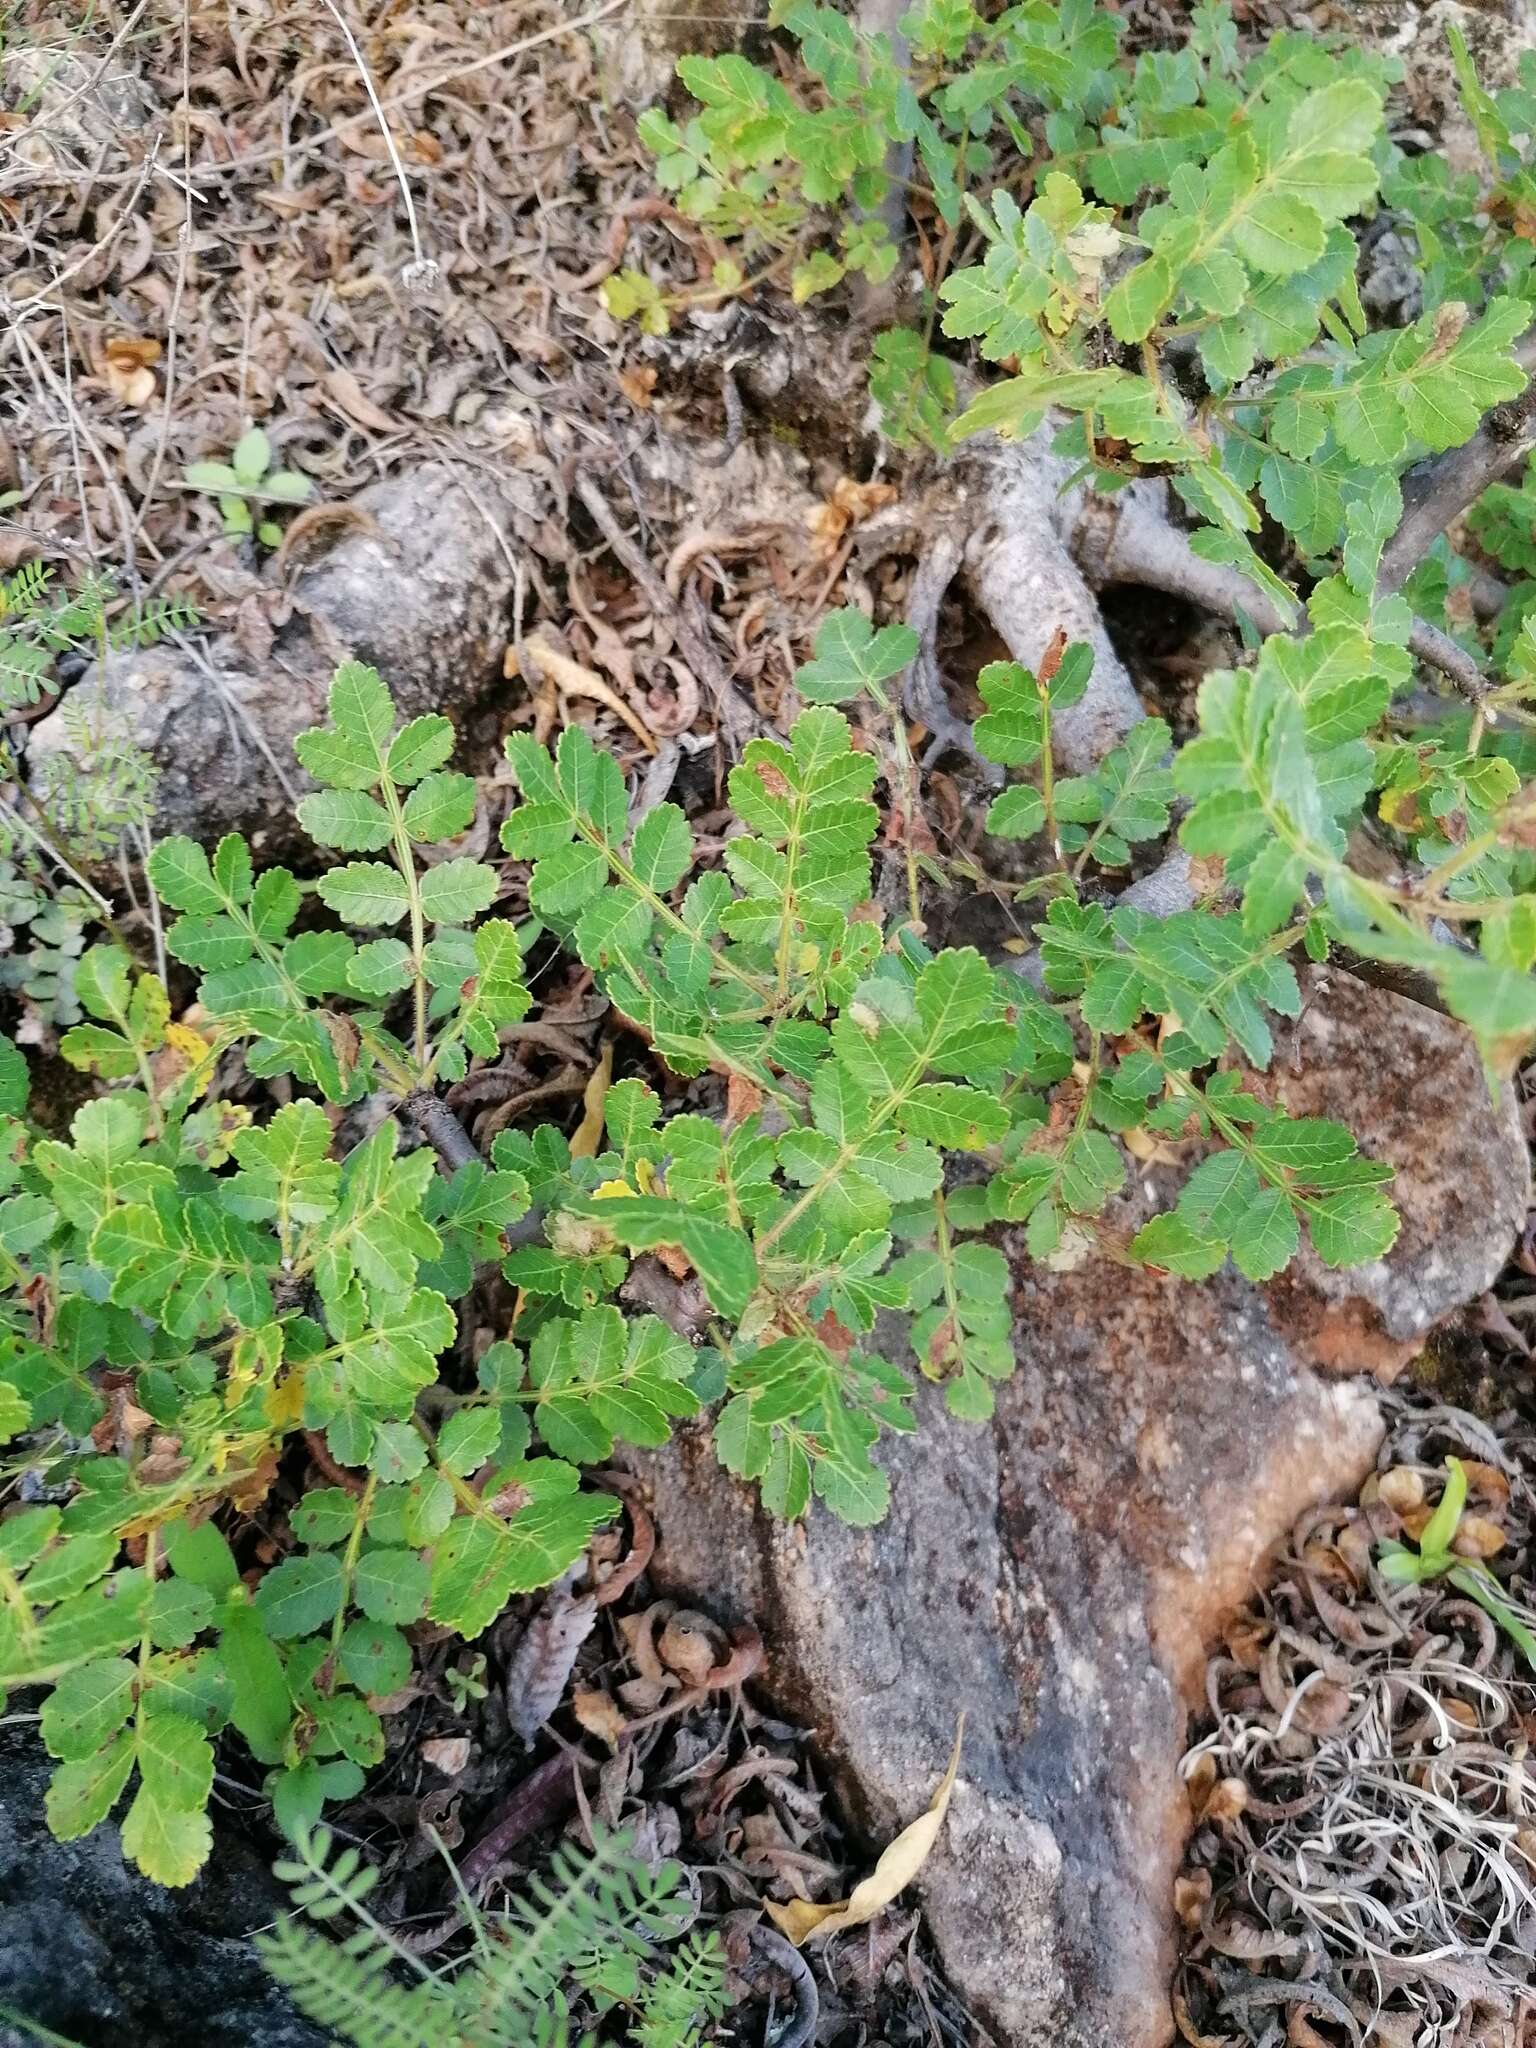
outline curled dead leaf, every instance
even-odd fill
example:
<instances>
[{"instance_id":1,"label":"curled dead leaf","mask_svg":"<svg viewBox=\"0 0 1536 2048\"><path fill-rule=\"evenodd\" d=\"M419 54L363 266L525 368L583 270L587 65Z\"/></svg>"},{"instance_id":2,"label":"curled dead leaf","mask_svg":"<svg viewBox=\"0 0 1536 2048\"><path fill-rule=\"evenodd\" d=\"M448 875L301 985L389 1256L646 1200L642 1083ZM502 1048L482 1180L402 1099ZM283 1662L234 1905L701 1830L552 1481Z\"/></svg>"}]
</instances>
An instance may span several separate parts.
<instances>
[{"instance_id":1,"label":"curled dead leaf","mask_svg":"<svg viewBox=\"0 0 1536 2048\"><path fill-rule=\"evenodd\" d=\"M1212 1877L1207 1869L1186 1870L1175 1882L1174 1895L1175 1910L1181 1923L1192 1931L1198 1929L1202 1914L1209 1905L1212 1897Z\"/></svg>"},{"instance_id":2,"label":"curled dead leaf","mask_svg":"<svg viewBox=\"0 0 1536 2048\"><path fill-rule=\"evenodd\" d=\"M1330 2044L1320 2032L1313 2026L1305 2008L1297 2007L1292 2011L1287 2031L1287 2048L1330 2048Z\"/></svg>"},{"instance_id":3,"label":"curled dead leaf","mask_svg":"<svg viewBox=\"0 0 1536 2048\"><path fill-rule=\"evenodd\" d=\"M133 407L143 407L152 399L158 387L150 366L159 360L162 351L160 342L147 337L117 336L107 341L97 364L98 372L113 397L123 404Z\"/></svg>"},{"instance_id":4,"label":"curled dead leaf","mask_svg":"<svg viewBox=\"0 0 1536 2048\"><path fill-rule=\"evenodd\" d=\"M1295 1709L1294 1724L1310 1735L1329 1735L1341 1726L1351 1710L1353 1698L1347 1686L1325 1677L1309 1687Z\"/></svg>"},{"instance_id":5,"label":"curled dead leaf","mask_svg":"<svg viewBox=\"0 0 1536 2048\"><path fill-rule=\"evenodd\" d=\"M151 1437L149 1451L136 1468L136 1476L141 1484L152 1486L170 1484L184 1475L189 1468L189 1461L181 1455L181 1437L173 1434L158 1433Z\"/></svg>"},{"instance_id":6,"label":"curled dead leaf","mask_svg":"<svg viewBox=\"0 0 1536 2048\"><path fill-rule=\"evenodd\" d=\"M1197 2028L1189 2012L1188 2006L1181 1990L1175 1989L1173 1996L1173 2008L1181 2039L1192 2048L1239 2048L1234 2036L1229 2035L1215 2036L1209 2035Z\"/></svg>"},{"instance_id":7,"label":"curled dead leaf","mask_svg":"<svg viewBox=\"0 0 1536 2048\"><path fill-rule=\"evenodd\" d=\"M1511 1495L1510 1481L1507 1475L1497 1467L1481 1461L1464 1458L1460 1461L1467 1481L1470 1499L1486 1499L1497 1513L1508 1506Z\"/></svg>"},{"instance_id":8,"label":"curled dead leaf","mask_svg":"<svg viewBox=\"0 0 1536 2048\"><path fill-rule=\"evenodd\" d=\"M1234 1776L1218 1780L1207 1802L1203 1817L1205 1822L1221 1825L1236 1819L1244 1812L1248 1803L1248 1790L1243 1780Z\"/></svg>"},{"instance_id":9,"label":"curled dead leaf","mask_svg":"<svg viewBox=\"0 0 1536 2048\"><path fill-rule=\"evenodd\" d=\"M952 1753L945 1775L927 1811L898 1835L879 1858L873 1873L859 1884L845 1902L815 1904L804 1900L791 1900L786 1906L770 1902L766 1909L780 1931L798 1948L813 1935L822 1935L867 1924L911 1883L934 1846L946 1815L960 1763L965 1716L961 1714Z\"/></svg>"},{"instance_id":10,"label":"curled dead leaf","mask_svg":"<svg viewBox=\"0 0 1536 2048\"><path fill-rule=\"evenodd\" d=\"M1336 1544L1338 1555L1356 1586L1363 1588L1369 1581L1372 1547L1371 1531L1362 1521L1346 1525L1339 1533Z\"/></svg>"},{"instance_id":11,"label":"curled dead leaf","mask_svg":"<svg viewBox=\"0 0 1536 2048\"><path fill-rule=\"evenodd\" d=\"M1229 1625L1226 1635L1226 1646L1235 1663L1247 1673L1256 1674L1259 1670L1272 1633L1270 1623L1258 1617L1240 1617Z\"/></svg>"},{"instance_id":12,"label":"curled dead leaf","mask_svg":"<svg viewBox=\"0 0 1536 2048\"><path fill-rule=\"evenodd\" d=\"M1506 1538L1504 1533L1492 1520L1480 1515L1464 1514L1459 1522L1451 1547L1456 1555L1467 1559L1485 1560L1498 1554L1505 1546Z\"/></svg>"},{"instance_id":13,"label":"curled dead leaf","mask_svg":"<svg viewBox=\"0 0 1536 2048\"><path fill-rule=\"evenodd\" d=\"M397 430L399 422L368 398L354 373L347 369L338 367L326 373L322 380L323 387L345 415L355 423L378 432L389 433Z\"/></svg>"},{"instance_id":14,"label":"curled dead leaf","mask_svg":"<svg viewBox=\"0 0 1536 2048\"><path fill-rule=\"evenodd\" d=\"M616 1749L628 1724L625 1716L614 1700L605 1692L577 1687L572 1694L572 1707L576 1720L582 1728L608 1744L611 1749Z\"/></svg>"},{"instance_id":15,"label":"curled dead leaf","mask_svg":"<svg viewBox=\"0 0 1536 2048\"><path fill-rule=\"evenodd\" d=\"M650 410L658 373L654 365L637 365L617 372L616 382L623 394L638 410Z\"/></svg>"},{"instance_id":16,"label":"curled dead leaf","mask_svg":"<svg viewBox=\"0 0 1536 2048\"><path fill-rule=\"evenodd\" d=\"M684 1609L669 1618L661 1632L657 1646L663 1664L691 1687L701 1687L716 1665L716 1633L705 1617Z\"/></svg>"}]
</instances>

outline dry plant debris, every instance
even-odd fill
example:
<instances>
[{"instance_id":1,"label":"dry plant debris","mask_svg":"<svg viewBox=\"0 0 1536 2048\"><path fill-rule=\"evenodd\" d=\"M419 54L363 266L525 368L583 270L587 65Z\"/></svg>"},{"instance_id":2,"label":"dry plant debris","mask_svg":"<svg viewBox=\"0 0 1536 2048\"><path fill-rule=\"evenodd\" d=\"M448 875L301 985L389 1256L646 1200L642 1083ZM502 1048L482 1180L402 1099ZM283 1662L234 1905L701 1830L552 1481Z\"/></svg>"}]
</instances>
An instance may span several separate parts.
<instances>
[{"instance_id":1,"label":"dry plant debris","mask_svg":"<svg viewBox=\"0 0 1536 2048\"><path fill-rule=\"evenodd\" d=\"M1528 1763L1536 1726L1536 1673L1511 1635L1447 1580L1395 1585L1380 1569L1383 1543L1418 1543L1447 1482L1446 1458L1462 1459L1470 1490L1453 1548L1459 1557L1488 1562L1505 1600L1528 1616L1536 1591L1536 1436L1528 1417L1503 1416L1498 1427L1420 1397L1389 1397L1389 1432L1356 1505L1315 1508L1300 1519L1276 1583L1230 1627L1206 1674L1212 1726L1184 1760L1195 1828L1176 1902L1187 1936L1175 2006L1182 2039L1196 2048L1523 2048L1536 2039L1536 1791Z\"/></svg>"},{"instance_id":2,"label":"dry plant debris","mask_svg":"<svg viewBox=\"0 0 1536 2048\"><path fill-rule=\"evenodd\" d=\"M441 1853L447 1849L469 1898L492 1911L543 1863L558 1830L586 1836L593 1822L630 1831L647 1861L680 1860L696 1885L699 1925L722 1931L739 2005L732 2017L733 2039L783 2048L980 2048L988 2039L936 1975L915 1914L890 1903L914 1871L912 1837L931 1847L958 1765L958 1748L933 1806L885 1853L872 1877L841 1905L867 1858L844 1836L810 1751L809 1732L762 1709L746 1689L763 1656L755 1630L727 1634L706 1615L651 1596L644 1571L653 1540L649 1516L623 1473L606 1480L626 1489L627 1530L599 1536L582 1573L513 1607L471 1648L427 1623L416 1626L418 1664L409 1682L385 1704L389 1749L366 1792L331 1815L339 1835L362 1844L383 1870L374 1910L420 1955L436 1954L461 1937L466 1918ZM779 1923L836 1917L805 1958L759 1917L765 1899ZM870 1911L849 1915L861 1895Z\"/></svg>"}]
</instances>

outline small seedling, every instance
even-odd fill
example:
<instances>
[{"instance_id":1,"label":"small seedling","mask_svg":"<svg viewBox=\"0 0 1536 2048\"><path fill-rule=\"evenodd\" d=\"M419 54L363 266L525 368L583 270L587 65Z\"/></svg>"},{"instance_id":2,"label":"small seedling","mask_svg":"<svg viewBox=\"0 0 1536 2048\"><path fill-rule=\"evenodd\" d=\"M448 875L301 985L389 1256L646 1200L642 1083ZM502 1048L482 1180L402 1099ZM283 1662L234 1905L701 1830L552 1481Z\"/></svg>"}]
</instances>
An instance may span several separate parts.
<instances>
[{"instance_id":1,"label":"small seedling","mask_svg":"<svg viewBox=\"0 0 1536 2048\"><path fill-rule=\"evenodd\" d=\"M1379 1545L1379 1569L1388 1582L1424 1584L1443 1577L1478 1604L1514 1642L1532 1667L1536 1670L1536 1634L1504 1596L1502 1587L1484 1562L1459 1556L1453 1546L1466 1503L1468 1484L1463 1461L1453 1456L1446 1458L1447 1480L1440 1502L1420 1535L1418 1551L1390 1539Z\"/></svg>"},{"instance_id":2,"label":"small seedling","mask_svg":"<svg viewBox=\"0 0 1536 2048\"><path fill-rule=\"evenodd\" d=\"M282 540L282 528L271 516L261 516L258 508L267 505L297 506L308 501L313 491L312 479L294 470L272 469L272 448L267 434L254 427L240 437L227 462L197 462L184 469L184 482L192 489L217 494L226 537L240 539L254 536L264 547L276 548Z\"/></svg>"},{"instance_id":3,"label":"small seedling","mask_svg":"<svg viewBox=\"0 0 1536 2048\"><path fill-rule=\"evenodd\" d=\"M450 1665L443 1674L456 1712L465 1713L470 1702L484 1700L488 1694L488 1686L486 1682L487 1660L484 1654L477 1654L465 1669Z\"/></svg>"}]
</instances>

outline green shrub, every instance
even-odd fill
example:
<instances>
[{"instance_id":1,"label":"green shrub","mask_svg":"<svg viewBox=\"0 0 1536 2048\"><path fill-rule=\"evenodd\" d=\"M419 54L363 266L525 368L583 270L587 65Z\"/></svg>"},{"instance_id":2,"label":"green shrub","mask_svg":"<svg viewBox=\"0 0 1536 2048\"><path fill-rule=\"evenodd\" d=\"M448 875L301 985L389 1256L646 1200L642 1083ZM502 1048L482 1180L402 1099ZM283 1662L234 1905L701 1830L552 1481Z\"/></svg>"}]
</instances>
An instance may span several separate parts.
<instances>
[{"instance_id":1,"label":"green shrub","mask_svg":"<svg viewBox=\"0 0 1536 2048\"><path fill-rule=\"evenodd\" d=\"M1331 950L1416 967L1501 1065L1536 1031L1536 884L1524 767L1536 626L1513 637L1507 682L1433 724L1408 713L1413 613L1377 572L1402 514L1397 468L1474 433L1486 405L1521 393L1527 245L1463 215L1434 227L1442 273L1501 291L1478 316L1437 307L1395 335L1362 332L1347 219L1391 176L1418 191L1382 134L1383 62L1280 36L1239 76L1225 8L1202 6L1188 51L1118 65L1113 16L1028 0L985 29L962 0L928 0L912 29L922 75L887 116L860 112L887 74L825 10L785 10L825 101L812 112L736 58L686 72L707 105L667 173L683 205L717 228L735 207L741 239L798 237L830 202L875 206L890 140L910 131L942 212L988 176L996 135L1035 146L1012 102L1033 106L1055 160L1027 206L992 190L985 262L948 280L943 302L1016 375L985 390L961 422L1025 430L1051 406L1101 484L1155 465L1205 521L1195 544L1295 610L1288 586L1254 550L1258 494L1308 565L1307 626L1204 681L1194 737L1147 719L1091 775L1057 775L1051 726L1092 681L1087 648L983 670L976 747L1010 771L987 824L1021 844L1044 984L926 940L923 891L956 875L917 844L915 773L897 706L916 635L845 610L823 620L787 736L751 740L728 780L737 829L708 867L677 804L633 816L621 768L574 725L552 753L520 733L506 747L522 800L502 826L505 866L448 853L477 804L440 715L399 725L384 681L357 663L336 673L327 725L300 737L303 826L338 858L309 886L230 836L211 852L173 837L149 858L171 957L199 976L194 1009L114 945L84 955L64 1055L101 1084L61 1139L33 1127L24 1058L2 1046L0 1430L13 1439L23 1501L0 1526L0 1686L43 1687L54 1830L85 1833L132 1787L123 1841L145 1872L184 1884L207 1856L214 1735L233 1729L262 1767L282 1826L301 1834L384 1753L377 1699L403 1684L421 1617L476 1638L510 1600L566 1573L618 1506L581 1473L709 1408L718 1456L777 1513L878 1521L888 1497L877 1448L931 1380L956 1415L981 1420L1014 1363L1001 1225L1016 1224L1032 1257L1080 1256L1126 1171L1120 1138L1141 1131L1203 1142L1173 1208L1100 1253L1199 1278L1231 1260L1254 1281L1276 1274L1306 1241L1331 1266L1379 1258L1395 1240L1387 1171L1338 1123L1287 1117L1250 1084L1301 1001L1292 958ZM622 1028L695 1093L615 1081L589 1146L548 1125L502 1132L482 1160L440 1096L529 1013L529 949L579 958ZM1105 904L1097 883L1174 825L1185 848L1221 868L1222 892L1173 918ZM318 1434L349 1482L312 1488L291 1512L289 1554L259 1571L242 1527L299 1432ZM477 1357L455 1307L496 1266L521 1302L511 1328ZM1522 102L1482 112L1511 190L1521 169ZM1442 548L1415 577L1414 602L1445 608L1462 568ZM1198 402L1165 369L1189 342L1209 387ZM1364 825L1401 854L1399 879L1359 856ZM626 1312L632 1267L654 1251L644 1291L657 1313ZM882 909L875 861L897 864L901 911ZM918 334L880 356L886 374L928 342ZM915 355L930 412L945 379Z\"/></svg>"}]
</instances>

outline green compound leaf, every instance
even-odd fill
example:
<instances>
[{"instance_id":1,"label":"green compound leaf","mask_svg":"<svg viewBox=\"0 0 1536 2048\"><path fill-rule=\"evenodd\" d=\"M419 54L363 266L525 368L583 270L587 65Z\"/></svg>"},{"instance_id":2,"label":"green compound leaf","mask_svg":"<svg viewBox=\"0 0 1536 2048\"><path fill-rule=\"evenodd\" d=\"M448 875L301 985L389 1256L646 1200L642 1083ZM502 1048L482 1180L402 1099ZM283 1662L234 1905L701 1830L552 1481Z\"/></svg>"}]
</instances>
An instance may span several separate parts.
<instances>
[{"instance_id":1,"label":"green compound leaf","mask_svg":"<svg viewBox=\"0 0 1536 2048\"><path fill-rule=\"evenodd\" d=\"M886 626L877 631L863 613L848 608L828 615L817 631L814 660L796 671L796 688L807 703L836 704L847 702L901 672L917 656L918 637L906 626Z\"/></svg>"},{"instance_id":2,"label":"green compound leaf","mask_svg":"<svg viewBox=\"0 0 1536 2048\"><path fill-rule=\"evenodd\" d=\"M508 1468L501 1476L501 1493L511 1504L505 1519L492 1510L458 1515L433 1547L428 1615L469 1639L482 1633L514 1594L549 1584L579 1558L596 1529L617 1513L617 1502L605 1495L577 1493L577 1476L572 1468L552 1460L535 1460Z\"/></svg>"}]
</instances>

